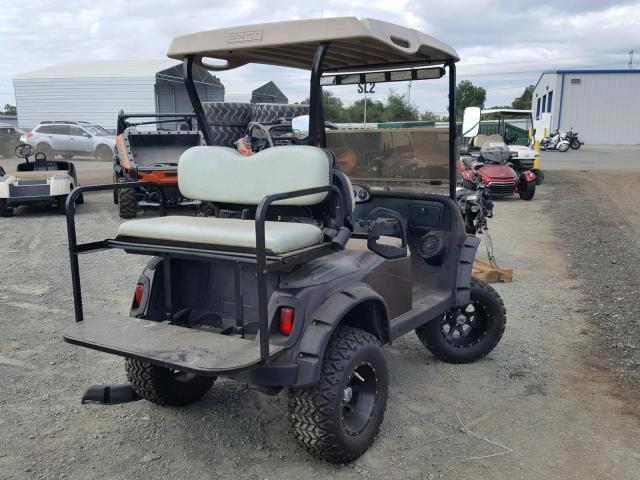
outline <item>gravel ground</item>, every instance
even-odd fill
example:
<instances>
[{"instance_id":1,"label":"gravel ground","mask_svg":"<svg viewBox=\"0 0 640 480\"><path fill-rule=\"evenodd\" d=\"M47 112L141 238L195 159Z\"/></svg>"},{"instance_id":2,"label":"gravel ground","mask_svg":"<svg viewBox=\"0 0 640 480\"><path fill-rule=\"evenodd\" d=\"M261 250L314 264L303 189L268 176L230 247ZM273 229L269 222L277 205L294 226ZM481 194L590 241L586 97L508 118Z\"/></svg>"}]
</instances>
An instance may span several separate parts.
<instances>
[{"instance_id":1,"label":"gravel ground","mask_svg":"<svg viewBox=\"0 0 640 480\"><path fill-rule=\"evenodd\" d=\"M579 280L581 289L584 293L582 310L593 319L595 327L586 333L599 336L601 349L608 359L608 363L633 393L640 396L640 320L634 306L640 299L640 210L640 193L637 188L640 181L640 173L631 171L607 171L594 173L584 170L580 172L559 171L554 173L549 182L553 189L552 197L558 234L565 239L569 267L573 277Z\"/></svg>"},{"instance_id":2,"label":"gravel ground","mask_svg":"<svg viewBox=\"0 0 640 480\"><path fill-rule=\"evenodd\" d=\"M4 267L0 280L0 379L0 478L147 479L167 478L314 479L441 479L638 478L640 455L637 449L638 413L636 400L621 389L607 368L598 325L590 322L582 277L570 273L571 249L555 218L560 187L553 173L532 202L498 201L490 228L498 261L514 268L515 282L496 286L508 307L508 326L502 342L490 356L473 365L448 365L433 358L412 335L407 335L386 349L390 372L390 398L381 433L371 449L356 462L342 467L319 462L300 449L292 436L286 413L286 395L268 397L231 381L219 380L201 402L183 409L165 409L143 401L116 406L80 405L82 390L94 383L124 382L123 359L62 343L61 332L73 319L64 219L52 212L21 210L12 218L0 220L0 252ZM145 259L118 252L102 252L81 258L86 315L99 311L127 312L132 290ZM89 194L77 217L81 240L104 238L114 234L119 220L109 194ZM109 165L78 161L82 183L109 181Z\"/></svg>"}]
</instances>

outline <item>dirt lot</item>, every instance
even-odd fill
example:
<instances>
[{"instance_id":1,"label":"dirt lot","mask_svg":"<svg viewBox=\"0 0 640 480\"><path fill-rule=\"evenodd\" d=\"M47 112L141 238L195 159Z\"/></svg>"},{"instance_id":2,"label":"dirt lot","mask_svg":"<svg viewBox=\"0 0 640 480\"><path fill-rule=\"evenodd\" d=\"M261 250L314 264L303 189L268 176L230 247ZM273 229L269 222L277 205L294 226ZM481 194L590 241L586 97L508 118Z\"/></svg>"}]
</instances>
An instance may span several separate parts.
<instances>
[{"instance_id":1,"label":"dirt lot","mask_svg":"<svg viewBox=\"0 0 640 480\"><path fill-rule=\"evenodd\" d=\"M630 364L638 350L616 344L640 346L638 321L632 309L638 299L637 246L631 232L639 227L637 193L625 195L614 172L589 177L589 183L577 182L586 175L577 169L549 172L534 201L499 201L490 226L498 260L515 268L515 283L497 286L507 306L509 323L503 341L489 357L475 365L457 366L436 361L411 334L386 349L390 368L390 399L381 434L369 452L352 465L336 466L316 461L299 448L292 437L286 415L286 396L267 397L230 381L218 381L201 403L182 409L165 409L143 402L115 406L79 405L80 395L89 384L125 381L122 359L68 345L61 341L62 329L73 320L64 219L52 212L20 210L14 218L0 219L0 251L5 269L0 279L0 379L0 478L213 478L373 479L377 478L438 479L638 478L640 467L637 434L640 423L637 400L619 379L637 380L638 364ZM108 310L125 313L144 259L119 252L103 252L82 258L86 312ZM108 194L93 194L79 210L78 227L85 241L112 236L119 221ZM109 165L78 161L83 183L109 181ZM624 185L636 185L640 178L627 177ZM589 152L570 152L577 159Z\"/></svg>"}]
</instances>

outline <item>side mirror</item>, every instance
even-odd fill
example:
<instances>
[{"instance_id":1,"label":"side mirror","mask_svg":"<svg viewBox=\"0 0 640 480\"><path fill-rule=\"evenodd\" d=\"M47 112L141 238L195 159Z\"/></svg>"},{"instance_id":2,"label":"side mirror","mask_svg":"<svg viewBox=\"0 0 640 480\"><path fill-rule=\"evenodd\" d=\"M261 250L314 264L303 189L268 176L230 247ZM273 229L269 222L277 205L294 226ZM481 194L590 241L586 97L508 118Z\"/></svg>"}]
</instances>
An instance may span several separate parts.
<instances>
[{"instance_id":1,"label":"side mirror","mask_svg":"<svg viewBox=\"0 0 640 480\"><path fill-rule=\"evenodd\" d=\"M291 122L293 132L297 138L302 139L308 137L309 133L309 115L304 115L302 116L294 117Z\"/></svg>"},{"instance_id":2,"label":"side mirror","mask_svg":"<svg viewBox=\"0 0 640 480\"><path fill-rule=\"evenodd\" d=\"M475 137L479 131L481 111L480 107L467 107L464 111L462 129L462 137Z\"/></svg>"}]
</instances>

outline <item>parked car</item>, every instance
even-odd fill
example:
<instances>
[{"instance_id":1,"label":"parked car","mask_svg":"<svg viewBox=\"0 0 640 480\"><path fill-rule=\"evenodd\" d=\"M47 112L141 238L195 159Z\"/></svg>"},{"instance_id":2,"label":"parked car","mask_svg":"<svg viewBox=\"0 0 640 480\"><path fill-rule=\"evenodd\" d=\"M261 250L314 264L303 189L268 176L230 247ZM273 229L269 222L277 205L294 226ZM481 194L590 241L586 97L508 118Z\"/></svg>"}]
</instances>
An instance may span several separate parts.
<instances>
[{"instance_id":1,"label":"parked car","mask_svg":"<svg viewBox=\"0 0 640 480\"><path fill-rule=\"evenodd\" d=\"M20 143L20 134L18 130L11 125L7 124L0 124L0 155L6 158L13 158L15 149Z\"/></svg>"},{"instance_id":2,"label":"parked car","mask_svg":"<svg viewBox=\"0 0 640 480\"><path fill-rule=\"evenodd\" d=\"M112 161L115 147L115 139L113 135L101 126L85 122L61 121L43 121L27 134L27 142L35 148L37 153L43 153L48 158L54 158L57 154L66 159L70 159L75 155L92 156L101 161Z\"/></svg>"}]
</instances>

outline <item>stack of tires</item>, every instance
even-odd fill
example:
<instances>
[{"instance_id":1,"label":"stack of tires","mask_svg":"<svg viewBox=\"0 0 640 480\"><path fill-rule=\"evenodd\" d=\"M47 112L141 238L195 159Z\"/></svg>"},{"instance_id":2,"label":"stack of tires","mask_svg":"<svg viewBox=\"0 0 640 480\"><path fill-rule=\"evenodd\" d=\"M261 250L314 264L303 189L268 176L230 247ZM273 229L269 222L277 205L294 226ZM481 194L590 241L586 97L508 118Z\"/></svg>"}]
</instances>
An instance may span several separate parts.
<instances>
[{"instance_id":1,"label":"stack of tires","mask_svg":"<svg viewBox=\"0 0 640 480\"><path fill-rule=\"evenodd\" d=\"M233 148L236 141L244 136L247 125L251 121L252 105L248 103L207 102L202 105L205 113L212 137L213 145L231 147Z\"/></svg>"}]
</instances>

